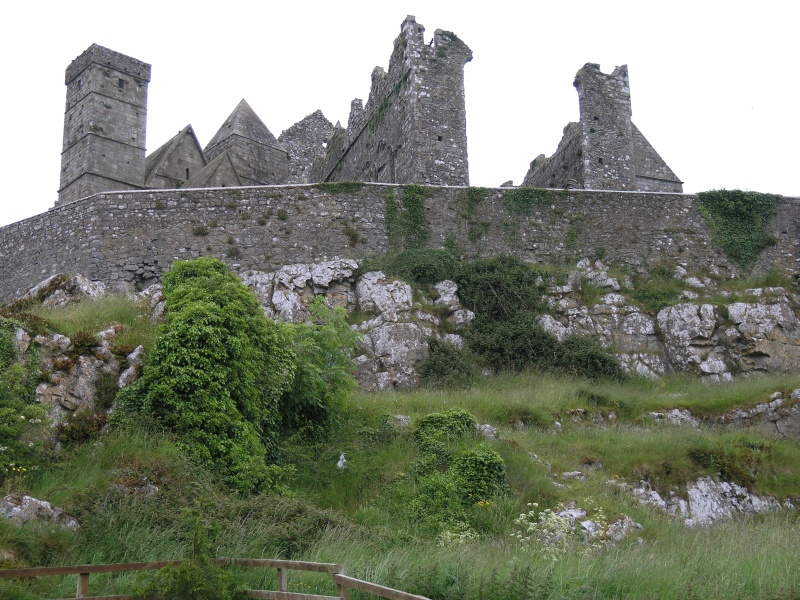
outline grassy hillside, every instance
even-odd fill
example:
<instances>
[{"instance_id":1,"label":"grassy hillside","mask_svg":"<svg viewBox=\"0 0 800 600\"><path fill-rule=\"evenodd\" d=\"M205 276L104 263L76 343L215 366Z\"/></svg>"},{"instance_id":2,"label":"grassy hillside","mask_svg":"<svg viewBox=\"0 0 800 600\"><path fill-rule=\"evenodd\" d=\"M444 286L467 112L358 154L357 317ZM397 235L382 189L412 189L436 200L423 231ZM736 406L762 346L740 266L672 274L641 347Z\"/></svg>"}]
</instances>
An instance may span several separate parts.
<instances>
[{"instance_id":1,"label":"grassy hillside","mask_svg":"<svg viewBox=\"0 0 800 600\"><path fill-rule=\"evenodd\" d=\"M6 482L4 490L41 497L77 516L83 526L75 534L48 527L20 527L0 521L0 545L6 564L55 564L103 563L169 559L187 556L192 516L198 516L212 534L212 554L219 556L282 557L343 563L350 573L435 598L677 598L794 597L800 590L800 573L792 566L800 535L795 513L781 512L694 530L639 504L606 481L616 478L633 482L645 475L675 487L710 471L690 457L709 447L730 458L729 473L749 474L752 490L782 498L797 497L800 489L800 449L796 441L764 440L741 432L658 425L645 416L650 411L681 405L710 414L763 401L772 391L800 388L800 377L769 377L709 387L682 379L601 384L550 375L525 374L488 380L468 391L354 395L344 405L327 437L314 442L285 438L280 449L282 464L294 466L295 473L283 494L244 496L226 492L212 474L189 464L170 436L141 430L113 433L54 457L47 465ZM644 527L619 545L590 547L577 538L555 556L541 543L522 544L511 535L521 527L515 521L534 501L543 509L572 501L609 521L625 513ZM425 473L440 472L453 456L484 446L501 455L507 472L508 491L466 505L426 502ZM461 406L479 421L500 427L499 439L491 442L469 435L447 441L440 450L448 458L432 469L424 464L428 451L414 441L415 425L423 416ZM75 588L73 579L2 583L3 597L36 598L68 595ZM93 593L123 593L142 585L147 575L92 577ZM571 422L568 410L607 411L612 405L620 418L603 426ZM325 577L295 576L290 581L293 591L333 592ZM250 586L266 584L274 575L243 571L237 575ZM578 469L588 474L585 481L563 480L558 474ZM160 490L150 496L141 492L145 478ZM411 417L409 428L395 425L395 414ZM346 469L335 467L341 452L347 457ZM551 424L559 419L563 432L552 433Z\"/></svg>"},{"instance_id":2,"label":"grassy hillside","mask_svg":"<svg viewBox=\"0 0 800 600\"><path fill-rule=\"evenodd\" d=\"M350 359L340 349L354 340L342 317L317 304L312 325L282 325L266 321L256 301L221 264L183 263L164 282L169 310L165 326L154 328L144 308L129 298L111 297L52 310L25 304L0 311L0 492L44 499L79 519L78 531L0 520L0 567L167 560L192 556L199 531L207 539L211 556L282 558L341 563L352 575L437 599L504 600L538 598L791 598L800 596L800 572L795 566L800 530L797 510L782 510L696 529L639 502L619 484L646 481L661 494L682 496L700 476L736 483L759 495L800 504L800 444L797 439L771 439L750 431L709 425L717 415L766 402L778 390L786 397L800 386L800 374L743 378L715 386L676 376L653 381L624 376L606 350L576 338L559 345L536 324L543 285L534 271L513 261L495 260L459 272L463 299L484 311L465 339L475 354L433 347L427 369L464 388L376 394L351 392ZM148 348L150 360L140 381L119 394L107 429L100 430L117 389L113 376L93 414L75 417L67 428L48 429L33 392L40 378L36 348L21 358L12 341L20 323L31 332L58 331L91 350L97 332L115 324L120 330L108 349L122 360L139 343ZM74 595L75 577L0 582L0 597L23 600ZM92 576L92 594L119 594L143 591L152 573ZM572 506L583 509L604 532L588 540L554 512ZM289 590L314 594L336 592L326 576L292 574ZM678 426L654 419L651 413L686 408L706 424ZM275 574L250 570L233 573L242 585L264 588L274 587ZM606 527L626 517L641 525L614 542ZM408 277L424 284L431 261L423 256ZM659 304L673 292L651 284L651 300ZM497 428L496 439L477 435L476 423ZM479 372L489 364L502 374L484 379Z\"/></svg>"}]
</instances>

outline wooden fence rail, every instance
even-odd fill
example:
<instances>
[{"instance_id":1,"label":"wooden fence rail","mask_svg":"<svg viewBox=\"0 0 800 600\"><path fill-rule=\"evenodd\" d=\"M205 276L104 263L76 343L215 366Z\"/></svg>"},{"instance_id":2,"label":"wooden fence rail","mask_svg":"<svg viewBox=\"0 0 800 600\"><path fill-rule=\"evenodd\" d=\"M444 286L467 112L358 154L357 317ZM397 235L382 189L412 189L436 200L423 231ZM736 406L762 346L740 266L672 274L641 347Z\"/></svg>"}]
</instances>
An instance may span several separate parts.
<instances>
[{"instance_id":1,"label":"wooden fence rail","mask_svg":"<svg viewBox=\"0 0 800 600\"><path fill-rule=\"evenodd\" d=\"M425 597L404 592L369 582L349 577L344 574L344 567L338 564L266 559L247 559L217 558L210 561L217 565L276 569L278 590L245 590L246 595L250 598L260 598L276 600L350 600L350 590L359 590L389 600L430 600ZM0 570L0 578L36 577L78 574L76 598L91 600L143 600L142 596L126 595L104 596L89 596L89 579L91 574L117 572L155 570L170 566L178 566L182 561L160 561L155 562L25 568ZM330 573L338 591L338 596L315 595L288 591L288 572L292 570L326 573Z\"/></svg>"}]
</instances>

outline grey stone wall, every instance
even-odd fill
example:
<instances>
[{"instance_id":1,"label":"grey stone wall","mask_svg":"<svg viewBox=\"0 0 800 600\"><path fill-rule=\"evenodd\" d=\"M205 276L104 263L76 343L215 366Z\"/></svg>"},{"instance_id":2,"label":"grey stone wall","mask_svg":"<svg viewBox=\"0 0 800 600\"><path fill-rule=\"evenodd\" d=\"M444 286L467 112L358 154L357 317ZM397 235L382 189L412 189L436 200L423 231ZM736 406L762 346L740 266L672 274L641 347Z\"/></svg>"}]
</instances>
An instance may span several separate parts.
<instances>
[{"instance_id":1,"label":"grey stone wall","mask_svg":"<svg viewBox=\"0 0 800 600\"><path fill-rule=\"evenodd\" d=\"M271 146L234 134L226 138L219 143L205 150L206 157L210 162L220 155L227 152L236 169L238 175L243 185L262 185L281 184L287 181L288 175L287 152L281 148Z\"/></svg>"},{"instance_id":2,"label":"grey stone wall","mask_svg":"<svg viewBox=\"0 0 800 600\"><path fill-rule=\"evenodd\" d=\"M144 187L144 176L147 87L150 77L150 65L106 48L94 44L70 64L65 73L67 92L64 126L61 178L58 204L67 203L87 195L110 189L134 189Z\"/></svg>"},{"instance_id":3,"label":"grey stone wall","mask_svg":"<svg viewBox=\"0 0 800 600\"><path fill-rule=\"evenodd\" d=\"M627 65L619 66L610 74L603 74L597 64L588 63L578 71L574 83L579 95L580 122L568 124L557 150L550 158L540 155L533 161L522 185L528 187L562 188L575 187L586 189L667 192L682 193L682 183L631 120L631 102Z\"/></svg>"},{"instance_id":4,"label":"grey stone wall","mask_svg":"<svg viewBox=\"0 0 800 600\"><path fill-rule=\"evenodd\" d=\"M286 149L288 156L288 167L289 171L287 183L308 183L311 166L316 159L324 154L327 142L333 132L334 126L319 109L281 133L277 141Z\"/></svg>"},{"instance_id":5,"label":"grey stone wall","mask_svg":"<svg viewBox=\"0 0 800 600\"><path fill-rule=\"evenodd\" d=\"M394 183L417 183L443 185L468 185L468 170L463 67L472 57L471 50L453 33L436 30L430 44L426 44L423 37L424 27L409 15L401 26L401 33L395 41L387 72L379 66L373 70L370 94L364 107L359 99L353 100L347 129L335 132L327 147L325 156L313 164L310 176L311 181L364 181Z\"/></svg>"},{"instance_id":6,"label":"grey stone wall","mask_svg":"<svg viewBox=\"0 0 800 600\"><path fill-rule=\"evenodd\" d=\"M61 206L37 216L0 228L0 299L7 300L55 273L81 273L91 279L138 289L157 281L174 260L213 255L226 261L243 274L249 270L270 271L286 264L317 261L337 257L360 258L422 242L433 248L455 243L466 257L511 254L532 262L557 262L602 253L607 262L626 264L636 269L663 262L682 264L689 269L717 269L725 275L736 271L713 243L694 196L653 193L533 190L509 188L490 189L416 186L318 184L314 185L118 192L103 193ZM777 243L765 251L755 269L779 268L789 273L800 273L800 199L783 199L770 227ZM424 206L410 201L408 196L425 197Z\"/></svg>"}]
</instances>

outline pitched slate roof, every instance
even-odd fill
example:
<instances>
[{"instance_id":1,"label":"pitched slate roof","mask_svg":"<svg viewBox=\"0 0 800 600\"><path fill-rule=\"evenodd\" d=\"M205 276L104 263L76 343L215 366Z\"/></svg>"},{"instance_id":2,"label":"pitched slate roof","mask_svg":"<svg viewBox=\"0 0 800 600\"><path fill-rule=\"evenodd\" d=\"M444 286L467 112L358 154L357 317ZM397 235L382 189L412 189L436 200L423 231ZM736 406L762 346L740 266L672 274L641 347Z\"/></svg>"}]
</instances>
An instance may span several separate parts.
<instances>
[{"instance_id":1,"label":"pitched slate roof","mask_svg":"<svg viewBox=\"0 0 800 600\"><path fill-rule=\"evenodd\" d=\"M242 186L241 182L233 164L227 152L224 152L215 158L210 162L200 171L183 184L182 188L198 188L211 187L209 183L219 169L228 166L233 173L236 179L232 184L236 186Z\"/></svg>"},{"instance_id":2,"label":"pitched slate roof","mask_svg":"<svg viewBox=\"0 0 800 600\"><path fill-rule=\"evenodd\" d=\"M190 123L171 139L150 154L145 159L145 185L147 185L151 178L174 150L178 147L182 138L187 135L191 135L192 139L198 150L202 154L202 149Z\"/></svg>"},{"instance_id":3,"label":"pitched slate roof","mask_svg":"<svg viewBox=\"0 0 800 600\"><path fill-rule=\"evenodd\" d=\"M283 149L281 145L245 100L243 98L206 147L206 152L232 135L238 135L261 144Z\"/></svg>"}]
</instances>

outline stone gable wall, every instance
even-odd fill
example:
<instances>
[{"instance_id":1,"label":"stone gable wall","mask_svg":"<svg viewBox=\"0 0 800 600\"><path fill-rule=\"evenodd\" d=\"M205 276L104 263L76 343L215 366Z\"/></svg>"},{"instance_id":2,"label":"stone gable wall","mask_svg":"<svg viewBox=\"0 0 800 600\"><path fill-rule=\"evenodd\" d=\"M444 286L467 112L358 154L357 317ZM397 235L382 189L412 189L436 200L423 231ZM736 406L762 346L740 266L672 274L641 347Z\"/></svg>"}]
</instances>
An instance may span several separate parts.
<instances>
[{"instance_id":1,"label":"stone gable wall","mask_svg":"<svg viewBox=\"0 0 800 600\"><path fill-rule=\"evenodd\" d=\"M138 289L157 281L174 260L209 255L220 257L244 275L248 270L270 271L287 264L325 260L334 257L360 258L389 251L387 228L392 219L405 219L404 186L367 184L357 189L325 184L315 185L118 192L97 194L0 229L0 300L9 300L54 273L80 273L92 280ZM470 201L467 187L430 187L425 189L424 221L429 247L440 248L454 241L466 256L515 255L532 262L558 262L603 252L606 262L628 264L634 269L662 262L680 263L692 269L718 269L723 275L736 272L715 244L692 195L607 192L572 190L568 192L541 190L536 206L522 212L513 208L514 188L475 190ZM777 243L763 252L755 270L765 271L775 267L790 273L800 273L800 199L782 199L770 229ZM387 223L387 200L396 207Z\"/></svg>"},{"instance_id":2,"label":"stone gable wall","mask_svg":"<svg viewBox=\"0 0 800 600\"><path fill-rule=\"evenodd\" d=\"M347 129L328 143L326 154L315 162L310 173L310 181L366 181L388 183L414 183L440 185L468 185L468 172L464 84L463 68L472 57L471 50L453 33L436 30L430 44L426 44L423 36L424 28L410 15L402 24L400 36L395 40L388 71L378 66L373 71L369 96L365 106L358 98L352 102Z\"/></svg>"}]
</instances>

